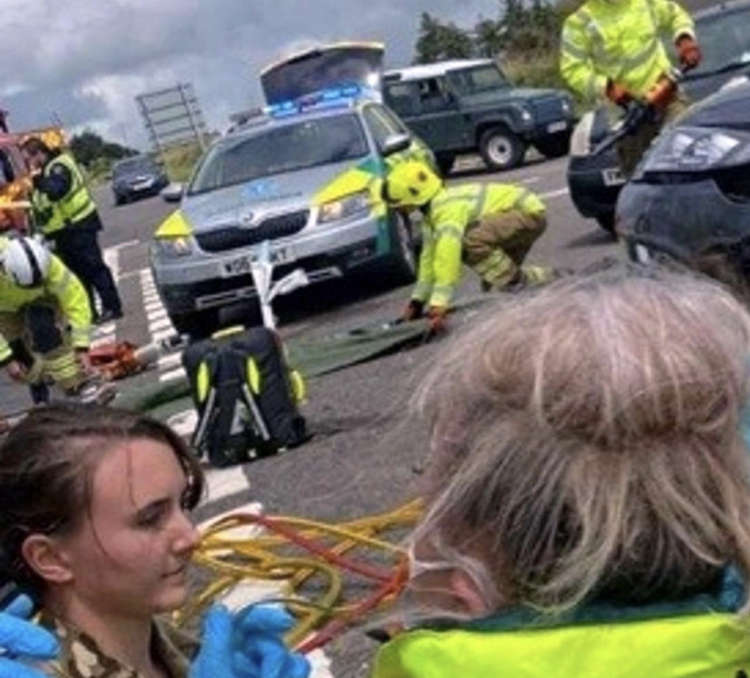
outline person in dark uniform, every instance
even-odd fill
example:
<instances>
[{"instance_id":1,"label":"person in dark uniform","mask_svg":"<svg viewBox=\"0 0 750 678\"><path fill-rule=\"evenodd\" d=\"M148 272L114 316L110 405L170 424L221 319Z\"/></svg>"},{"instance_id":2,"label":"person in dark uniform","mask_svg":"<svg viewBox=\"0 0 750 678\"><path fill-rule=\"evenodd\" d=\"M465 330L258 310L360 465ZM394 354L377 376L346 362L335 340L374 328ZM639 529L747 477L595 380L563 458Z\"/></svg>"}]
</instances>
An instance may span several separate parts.
<instances>
[{"instance_id":1,"label":"person in dark uniform","mask_svg":"<svg viewBox=\"0 0 750 678\"><path fill-rule=\"evenodd\" d=\"M33 174L33 188L31 200L37 226L46 238L53 243L57 254L82 282L88 293L93 313L98 323L122 318L122 305L113 277L103 258L97 237L102 225L96 206L85 183L83 176L74 159L67 153L51 149L39 138L31 137L22 144L23 154ZM97 317L93 291L101 298L102 312Z\"/></svg>"}]
</instances>

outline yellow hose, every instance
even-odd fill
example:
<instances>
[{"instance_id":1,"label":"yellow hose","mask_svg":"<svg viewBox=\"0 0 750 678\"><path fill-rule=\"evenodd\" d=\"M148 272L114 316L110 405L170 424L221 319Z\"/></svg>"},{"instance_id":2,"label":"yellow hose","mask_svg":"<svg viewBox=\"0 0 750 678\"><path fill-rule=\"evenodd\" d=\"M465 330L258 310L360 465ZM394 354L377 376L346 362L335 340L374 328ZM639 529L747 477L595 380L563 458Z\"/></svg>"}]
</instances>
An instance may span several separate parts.
<instances>
[{"instance_id":1,"label":"yellow hose","mask_svg":"<svg viewBox=\"0 0 750 678\"><path fill-rule=\"evenodd\" d=\"M246 515L239 512L221 518L204 530L200 545L194 556L194 561L208 578L209 582L193 595L188 602L173 618L181 626L201 614L216 598L223 596L242 583L273 580L281 585L281 594L273 600L282 599L299 621L284 639L291 646L296 645L309 634L336 616L350 613L358 602L341 600L344 589L343 569L330 563L321 555L308 551L285 536L265 533L253 538L231 536L231 531L250 522ZM422 500L414 500L389 512L334 524L291 516L268 516L267 519L325 547L327 553L342 557L357 550L356 562L365 563L374 560L363 557L359 552L375 551L382 553L371 567L383 569L385 561L394 570L403 561L404 552L401 547L381 537L381 533L389 529L411 527L422 513ZM314 595L301 593L301 589L316 576L322 578L322 584L316 585ZM370 582L375 587L383 582Z\"/></svg>"}]
</instances>

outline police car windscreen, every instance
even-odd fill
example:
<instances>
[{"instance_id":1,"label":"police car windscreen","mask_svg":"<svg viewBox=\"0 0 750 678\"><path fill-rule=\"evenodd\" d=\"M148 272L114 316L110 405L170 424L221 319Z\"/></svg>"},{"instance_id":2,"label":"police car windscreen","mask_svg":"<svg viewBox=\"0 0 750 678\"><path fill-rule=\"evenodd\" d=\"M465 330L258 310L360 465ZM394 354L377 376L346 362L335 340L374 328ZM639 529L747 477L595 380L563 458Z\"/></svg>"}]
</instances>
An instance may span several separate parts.
<instances>
[{"instance_id":1,"label":"police car windscreen","mask_svg":"<svg viewBox=\"0 0 750 678\"><path fill-rule=\"evenodd\" d=\"M190 187L189 194L200 193L276 174L355 159L368 154L368 148L365 136L358 118L352 113L297 122L269 129L255 135L227 139L226 143L215 146L201 165Z\"/></svg>"}]
</instances>

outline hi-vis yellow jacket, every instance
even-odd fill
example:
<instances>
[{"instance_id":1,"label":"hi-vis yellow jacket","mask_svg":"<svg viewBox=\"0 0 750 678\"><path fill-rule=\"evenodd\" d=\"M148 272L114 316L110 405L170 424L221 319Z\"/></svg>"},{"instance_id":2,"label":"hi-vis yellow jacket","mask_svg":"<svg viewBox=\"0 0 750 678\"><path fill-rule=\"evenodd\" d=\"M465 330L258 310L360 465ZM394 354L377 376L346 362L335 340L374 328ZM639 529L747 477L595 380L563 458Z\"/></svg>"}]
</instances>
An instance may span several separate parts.
<instances>
[{"instance_id":1,"label":"hi-vis yellow jacket","mask_svg":"<svg viewBox=\"0 0 750 678\"><path fill-rule=\"evenodd\" d=\"M58 306L62 315L70 326L72 345L77 348L87 348L90 342L91 322L91 312L88 297L81 283L62 262L58 257L51 255L48 272L40 286L31 288L19 287L7 276L0 272L0 314L16 313L34 301L51 302ZM7 340L0 333L0 364L9 360L13 355ZM0 252L7 246L7 238L0 237Z\"/></svg>"},{"instance_id":2,"label":"hi-vis yellow jacket","mask_svg":"<svg viewBox=\"0 0 750 678\"><path fill-rule=\"evenodd\" d=\"M56 167L61 165L67 169L71 177L71 183L68 191L60 200L53 200L42 191L34 189L31 196L31 200L35 215L42 232L47 236L68 226L73 226L96 211L96 205L89 192L82 174L74 159L66 153L62 153L46 164L43 171L43 177L49 177Z\"/></svg>"},{"instance_id":3,"label":"hi-vis yellow jacket","mask_svg":"<svg viewBox=\"0 0 750 678\"><path fill-rule=\"evenodd\" d=\"M443 188L432 200L422 228L422 244L417 283L411 297L432 306L445 307L449 305L460 277L462 260L462 240L466 229L488 215L517 210L529 215L542 215L545 211L545 206L537 196L524 188L513 184L502 184L473 183Z\"/></svg>"},{"instance_id":4,"label":"hi-vis yellow jacket","mask_svg":"<svg viewBox=\"0 0 750 678\"><path fill-rule=\"evenodd\" d=\"M546 628L493 631L450 630L446 631L415 630L404 633L385 644L378 652L372 678L619 678L736 678L750 674L750 628L733 613L704 613L615 623L595 623Z\"/></svg>"},{"instance_id":5,"label":"hi-vis yellow jacket","mask_svg":"<svg viewBox=\"0 0 750 678\"><path fill-rule=\"evenodd\" d=\"M683 34L694 37L694 24L689 15L674 0L589 0L566 19L562 31L560 68L562 76L570 87L589 101L604 97L608 78L622 85L635 96L642 97L671 65L661 38L666 35L674 41Z\"/></svg>"}]
</instances>

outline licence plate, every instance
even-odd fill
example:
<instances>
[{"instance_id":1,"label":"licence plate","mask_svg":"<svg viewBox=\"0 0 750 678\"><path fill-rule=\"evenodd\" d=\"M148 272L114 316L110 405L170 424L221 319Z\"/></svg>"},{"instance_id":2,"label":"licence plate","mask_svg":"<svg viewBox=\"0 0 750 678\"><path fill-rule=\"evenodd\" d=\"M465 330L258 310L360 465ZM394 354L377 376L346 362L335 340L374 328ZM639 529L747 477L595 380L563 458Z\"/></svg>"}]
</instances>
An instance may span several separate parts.
<instances>
[{"instance_id":1,"label":"licence plate","mask_svg":"<svg viewBox=\"0 0 750 678\"><path fill-rule=\"evenodd\" d=\"M567 122L563 120L564 121L559 121L552 123L547 126L547 133L554 133L562 131L567 128Z\"/></svg>"},{"instance_id":2,"label":"licence plate","mask_svg":"<svg viewBox=\"0 0 750 678\"><path fill-rule=\"evenodd\" d=\"M619 168L610 168L602 170L602 179L605 186L614 186L624 184L626 181L625 177Z\"/></svg>"},{"instance_id":3,"label":"licence plate","mask_svg":"<svg viewBox=\"0 0 750 678\"><path fill-rule=\"evenodd\" d=\"M223 263L224 276L233 276L247 274L251 273L251 263L259 258L254 251L253 253L240 256ZM292 246L284 246L271 250L271 261L275 264L282 264L291 262L296 259Z\"/></svg>"},{"instance_id":4,"label":"licence plate","mask_svg":"<svg viewBox=\"0 0 750 678\"><path fill-rule=\"evenodd\" d=\"M152 187L153 185L153 181L149 180L144 181L140 182L133 184L133 190L144 190Z\"/></svg>"}]
</instances>

